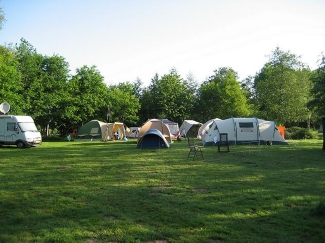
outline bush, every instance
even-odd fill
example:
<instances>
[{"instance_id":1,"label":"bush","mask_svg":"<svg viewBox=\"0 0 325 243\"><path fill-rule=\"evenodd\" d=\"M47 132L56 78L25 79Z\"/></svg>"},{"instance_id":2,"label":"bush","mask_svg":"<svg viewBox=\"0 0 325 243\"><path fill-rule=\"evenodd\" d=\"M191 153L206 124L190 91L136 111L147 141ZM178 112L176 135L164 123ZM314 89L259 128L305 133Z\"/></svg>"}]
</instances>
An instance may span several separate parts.
<instances>
[{"instance_id":1,"label":"bush","mask_svg":"<svg viewBox=\"0 0 325 243\"><path fill-rule=\"evenodd\" d=\"M315 130L294 126L296 127L287 128L285 132L285 139L315 139L319 137L317 131L313 131Z\"/></svg>"},{"instance_id":2,"label":"bush","mask_svg":"<svg viewBox=\"0 0 325 243\"><path fill-rule=\"evenodd\" d=\"M66 141L67 139L62 137L56 136L51 136L45 137L47 136L42 136L42 141L45 142L59 142Z\"/></svg>"}]
</instances>

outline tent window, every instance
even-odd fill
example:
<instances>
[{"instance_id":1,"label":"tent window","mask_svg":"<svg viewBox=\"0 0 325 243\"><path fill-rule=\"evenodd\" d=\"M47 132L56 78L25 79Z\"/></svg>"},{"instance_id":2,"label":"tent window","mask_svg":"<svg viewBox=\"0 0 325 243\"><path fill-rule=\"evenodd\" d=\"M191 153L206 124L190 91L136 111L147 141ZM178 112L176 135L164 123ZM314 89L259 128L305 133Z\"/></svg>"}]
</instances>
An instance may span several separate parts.
<instances>
[{"instance_id":1,"label":"tent window","mask_svg":"<svg viewBox=\"0 0 325 243\"><path fill-rule=\"evenodd\" d=\"M253 122L241 122L240 121L239 126L241 130L241 132L253 132L254 128Z\"/></svg>"},{"instance_id":2,"label":"tent window","mask_svg":"<svg viewBox=\"0 0 325 243\"><path fill-rule=\"evenodd\" d=\"M167 124L168 128L169 126L170 132L170 133L174 135L175 134L179 131L179 129L178 124Z\"/></svg>"},{"instance_id":3,"label":"tent window","mask_svg":"<svg viewBox=\"0 0 325 243\"><path fill-rule=\"evenodd\" d=\"M214 130L218 130L218 126L216 125L214 129Z\"/></svg>"},{"instance_id":4,"label":"tent window","mask_svg":"<svg viewBox=\"0 0 325 243\"><path fill-rule=\"evenodd\" d=\"M90 132L91 134L98 133L98 130L100 129L96 128L92 128Z\"/></svg>"}]
</instances>

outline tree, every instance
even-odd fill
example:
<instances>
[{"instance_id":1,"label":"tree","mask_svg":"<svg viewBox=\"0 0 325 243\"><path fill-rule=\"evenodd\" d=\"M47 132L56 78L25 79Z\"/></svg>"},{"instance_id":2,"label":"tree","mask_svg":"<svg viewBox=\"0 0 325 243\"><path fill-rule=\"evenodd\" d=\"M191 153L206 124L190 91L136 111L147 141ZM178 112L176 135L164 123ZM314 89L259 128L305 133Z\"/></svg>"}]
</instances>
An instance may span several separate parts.
<instances>
[{"instance_id":1,"label":"tree","mask_svg":"<svg viewBox=\"0 0 325 243\"><path fill-rule=\"evenodd\" d=\"M269 60L255 77L254 83L255 95L255 100L257 115L268 120L275 120L280 124L295 122L306 121L309 114L307 107L308 96L309 96L310 81L309 77L310 71L304 64L299 61L299 57L289 52L283 52L277 47L272 53Z\"/></svg>"},{"instance_id":2,"label":"tree","mask_svg":"<svg viewBox=\"0 0 325 243\"><path fill-rule=\"evenodd\" d=\"M0 6L0 30L1 30L5 21L5 17L2 9Z\"/></svg>"},{"instance_id":3,"label":"tree","mask_svg":"<svg viewBox=\"0 0 325 243\"><path fill-rule=\"evenodd\" d=\"M45 56L42 63L40 76L30 85L29 96L31 100L31 106L33 110L33 115L36 123L41 125L45 134L49 135L50 121L54 129L60 127L62 124L60 119L64 114L62 111L62 100L70 94L67 91L67 82L69 78L69 65L62 56L54 55L50 57Z\"/></svg>"},{"instance_id":4,"label":"tree","mask_svg":"<svg viewBox=\"0 0 325 243\"><path fill-rule=\"evenodd\" d=\"M314 109L316 113L319 118L325 115L325 56L323 53L318 67L312 74L312 79L311 77L312 83L313 85L311 90L312 98L310 102L309 103L310 107Z\"/></svg>"},{"instance_id":5,"label":"tree","mask_svg":"<svg viewBox=\"0 0 325 243\"><path fill-rule=\"evenodd\" d=\"M139 98L136 97L134 93L134 86L128 82L126 83L121 83L118 85L113 85L109 87L107 102L109 105L111 113L111 121L122 122L129 126L134 125L139 121L138 113L140 106Z\"/></svg>"},{"instance_id":6,"label":"tree","mask_svg":"<svg viewBox=\"0 0 325 243\"><path fill-rule=\"evenodd\" d=\"M167 118L174 121L180 123L187 117L191 114L191 110L193 106L193 101L195 97L195 91L189 81L183 80L177 72L177 70L173 68L169 73L164 75L160 79L157 74L156 74L148 88L144 90L141 101L142 109L142 113L147 119L154 118Z\"/></svg>"},{"instance_id":7,"label":"tree","mask_svg":"<svg viewBox=\"0 0 325 243\"><path fill-rule=\"evenodd\" d=\"M42 66L44 59L44 57L36 52L36 50L29 42L22 38L20 44L16 44L15 49L15 54L17 58L18 62L18 70L21 74L21 79L22 89L21 93L18 94L22 96L24 102L23 107L21 107L24 113L33 116L35 109L33 106L37 100L37 94L41 93L37 88L37 83L41 82L42 74Z\"/></svg>"},{"instance_id":8,"label":"tree","mask_svg":"<svg viewBox=\"0 0 325 243\"><path fill-rule=\"evenodd\" d=\"M224 67L213 71L215 74L202 84L199 90L198 97L199 99L196 106L196 111L199 112L201 120L204 121L214 118L226 119L230 117L243 116L248 116L250 113L249 105L248 105L244 89L243 91L240 84L237 80L237 73L233 69Z\"/></svg>"},{"instance_id":9,"label":"tree","mask_svg":"<svg viewBox=\"0 0 325 243\"><path fill-rule=\"evenodd\" d=\"M70 103L71 112L68 112L69 116L73 116L73 120L79 122L81 126L86 122L93 119L105 120L106 118L108 90L108 88L103 81L103 77L100 73L95 66L90 67L84 66L77 69L75 74L68 83L68 91L71 96Z\"/></svg>"},{"instance_id":10,"label":"tree","mask_svg":"<svg viewBox=\"0 0 325 243\"><path fill-rule=\"evenodd\" d=\"M22 114L23 110L22 109L24 101L21 95L20 95L23 89L21 82L21 74L18 70L18 61L12 50L8 47L0 46L0 103L7 101L11 106L10 114Z\"/></svg>"}]
</instances>

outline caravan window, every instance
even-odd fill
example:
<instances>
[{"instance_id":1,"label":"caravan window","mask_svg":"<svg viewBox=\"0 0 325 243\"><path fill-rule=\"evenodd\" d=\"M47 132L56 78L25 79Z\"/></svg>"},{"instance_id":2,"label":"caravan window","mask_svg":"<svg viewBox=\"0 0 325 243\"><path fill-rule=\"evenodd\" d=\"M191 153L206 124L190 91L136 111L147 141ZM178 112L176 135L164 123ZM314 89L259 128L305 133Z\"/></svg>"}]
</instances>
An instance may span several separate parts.
<instances>
[{"instance_id":1,"label":"caravan window","mask_svg":"<svg viewBox=\"0 0 325 243\"><path fill-rule=\"evenodd\" d=\"M7 131L15 131L15 129L16 123L10 123L12 122L8 123L7 124Z\"/></svg>"},{"instance_id":2,"label":"caravan window","mask_svg":"<svg viewBox=\"0 0 325 243\"><path fill-rule=\"evenodd\" d=\"M20 127L23 132L28 131L38 132L37 131L37 129L34 123L32 122L20 122L19 125Z\"/></svg>"},{"instance_id":3,"label":"caravan window","mask_svg":"<svg viewBox=\"0 0 325 243\"><path fill-rule=\"evenodd\" d=\"M253 122L239 122L239 126L241 130L241 132L252 132L254 131L254 127Z\"/></svg>"}]
</instances>

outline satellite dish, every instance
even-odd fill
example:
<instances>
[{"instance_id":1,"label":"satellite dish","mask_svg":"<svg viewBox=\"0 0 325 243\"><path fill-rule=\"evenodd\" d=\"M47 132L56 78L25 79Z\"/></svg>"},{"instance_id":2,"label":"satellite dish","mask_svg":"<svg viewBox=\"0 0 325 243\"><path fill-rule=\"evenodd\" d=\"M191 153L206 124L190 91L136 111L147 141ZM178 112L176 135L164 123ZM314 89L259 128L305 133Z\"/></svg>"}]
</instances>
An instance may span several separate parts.
<instances>
[{"instance_id":1,"label":"satellite dish","mask_svg":"<svg viewBox=\"0 0 325 243\"><path fill-rule=\"evenodd\" d=\"M4 115L5 114L10 110L10 106L9 103L5 102L4 102L0 104L0 113L1 111Z\"/></svg>"}]
</instances>

